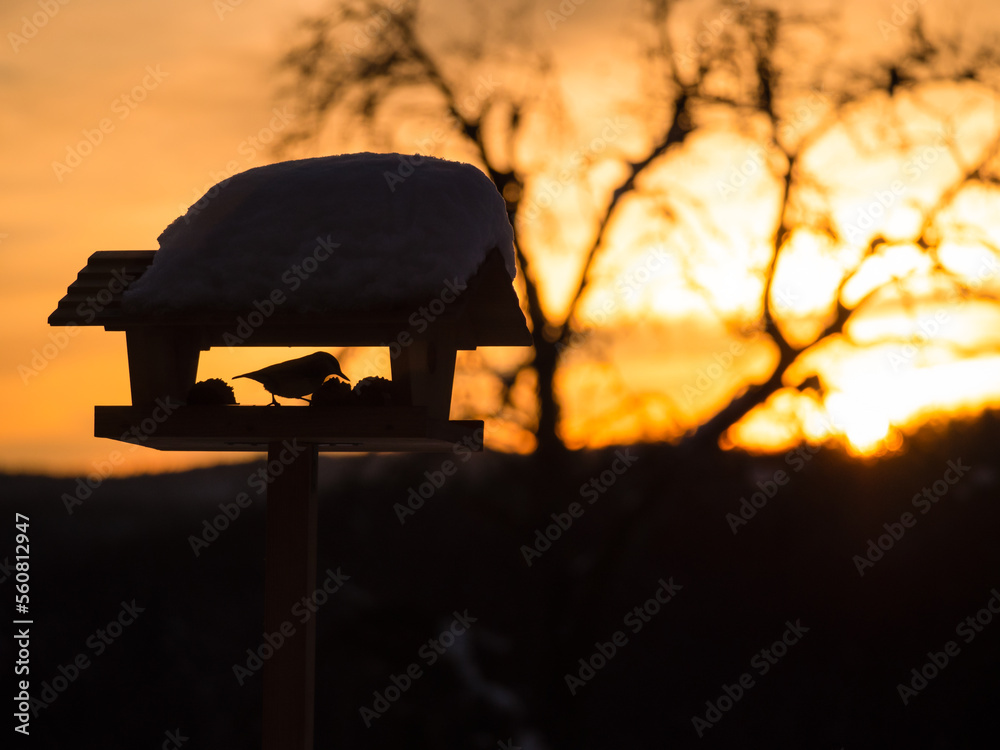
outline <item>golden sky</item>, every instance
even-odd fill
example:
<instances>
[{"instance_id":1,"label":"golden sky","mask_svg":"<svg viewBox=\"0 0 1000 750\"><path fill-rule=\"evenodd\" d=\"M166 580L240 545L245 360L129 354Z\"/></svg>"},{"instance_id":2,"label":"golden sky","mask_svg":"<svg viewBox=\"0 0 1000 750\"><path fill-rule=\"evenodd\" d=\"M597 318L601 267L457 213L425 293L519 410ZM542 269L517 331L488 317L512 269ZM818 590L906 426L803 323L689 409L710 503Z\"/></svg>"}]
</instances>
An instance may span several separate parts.
<instances>
[{"instance_id":1,"label":"golden sky","mask_svg":"<svg viewBox=\"0 0 1000 750\"><path fill-rule=\"evenodd\" d=\"M36 1L0 3L0 29L4 37L0 60L0 119L4 135L0 196L0 317L3 321L0 375L0 467L6 471L40 470L71 474L82 472L117 446L92 437L94 404L129 404L124 335L86 326L67 342L59 343L65 329L47 327L46 319L92 251L106 249L156 249L158 233L223 176L232 161L242 170L274 161L261 141L284 122L273 113L274 65L290 42L296 20L321 6L318 2L195 1L134 3L123 0L71 1L48 17ZM219 456L159 452L143 449L130 454L126 472L139 472L215 462ZM68 173L52 165L67 163L69 149L90 152ZM8 36L27 37L35 28L24 24L38 13L46 24L23 43ZM54 358L35 356L53 342L60 348ZM39 373L25 376L22 365Z\"/></svg>"},{"instance_id":2,"label":"golden sky","mask_svg":"<svg viewBox=\"0 0 1000 750\"><path fill-rule=\"evenodd\" d=\"M119 446L92 437L93 405L129 402L124 335L84 326L72 337L44 322L92 251L106 249L155 249L157 234L216 182L229 174L276 160L265 145L296 113L275 108L275 63L292 42L296 20L327 5L319 0L197 0L166 2L8 0L0 6L0 119L3 135L0 204L0 470L81 474ZM616 314L630 327L606 341L607 362L571 358L559 384L570 405L564 430L571 446L674 436L695 425L751 377L765 378L774 355L763 341L749 342L718 377L698 378L730 350L731 334L708 321L692 292L677 285L676 236L641 245L626 236L595 273L604 274L610 286L638 271L653 279L617 302ZM823 407L845 423L852 445L862 453L928 409L975 410L1000 400L1000 365L988 358L975 362L928 361L928 351L889 372L887 352L859 355L842 349L826 360L838 392ZM617 6L592 0L552 33L564 35L570 85L591 86L594 79L616 86L615 58L595 52L589 36ZM896 3L838 3L851 34L842 54L880 44L880 22L891 21ZM246 458L245 454L170 453L141 449L130 453L121 473L165 470ZM287 350L204 353L198 378L231 376L289 356ZM798 436L783 435L781 418L748 420L738 435L748 444L780 449ZM573 282L566 256L556 252L538 263L550 284L545 295L556 308ZM705 272L719 299L739 306L754 293L751 284ZM691 159L692 181L712 179L701 158L723 143L713 136L694 143L682 158ZM988 326L990 311L964 311L950 319L950 338ZM816 299L815 277L789 267L786 288L797 299ZM996 24L997 12L988 1L963 4L966 21ZM266 394L247 381L235 383L240 403L266 403ZM371 356L357 351L346 358L345 371L358 377ZM572 247L580 229L570 220L559 235L558 247ZM733 261L722 243L705 270L724 268ZM959 11L928 1L926 11L954 21ZM585 320L594 315L599 294L581 308ZM786 393L772 405L773 415L788 407ZM965 385L959 394L947 386L958 376ZM874 165L870 184L887 178ZM842 205L847 217L854 206L847 194ZM905 212L897 211L892 220L905 226ZM817 250L804 239L802 257ZM597 181L615 178L613 165ZM544 7L539 3L537 21L544 26ZM871 193L861 189L855 200L863 202ZM641 223L642 206L630 208Z\"/></svg>"}]
</instances>

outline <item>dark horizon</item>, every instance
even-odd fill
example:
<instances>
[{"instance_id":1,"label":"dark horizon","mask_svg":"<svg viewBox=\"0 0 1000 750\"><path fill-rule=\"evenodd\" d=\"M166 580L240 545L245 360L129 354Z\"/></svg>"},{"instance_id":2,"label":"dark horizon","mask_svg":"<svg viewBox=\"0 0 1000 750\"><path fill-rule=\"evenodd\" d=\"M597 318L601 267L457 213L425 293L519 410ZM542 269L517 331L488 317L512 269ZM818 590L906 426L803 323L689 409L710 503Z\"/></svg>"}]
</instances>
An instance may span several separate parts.
<instances>
[{"instance_id":1,"label":"dark horizon","mask_svg":"<svg viewBox=\"0 0 1000 750\"><path fill-rule=\"evenodd\" d=\"M728 746L747 736L768 747L968 744L992 727L992 682L1000 646L989 617L995 589L998 474L991 445L1000 437L1000 420L993 416L945 431L925 430L905 454L860 464L835 451L820 450L801 466L782 457L754 458L738 454L686 459L685 472L629 535L625 554L610 568L591 568L614 547L616 530L641 496L656 492L670 448L629 447L631 467L602 481L622 448L575 454L554 477L532 457L474 455L419 504L408 499L435 480L445 455L343 457L320 462L320 585L330 574L350 577L318 607L317 747L467 747L530 746L533 733L542 732L547 747L653 746L657 744ZM94 747L147 745L174 728L201 743L253 744L259 732L260 674L253 659L263 644L264 497L250 490L247 479L264 468L255 464L110 480L69 514L61 494L74 491L70 480L0 476L4 508L30 514L34 538L59 546L59 554L34 552L33 589L39 592L32 657L37 685L50 684L79 653L91 662L31 724L36 742ZM89 640L133 600L145 611L98 655L101 639ZM476 619L447 647L438 642L458 614ZM757 492L770 496L735 529L730 518ZM382 701L411 669L411 686L386 708ZM920 498L942 481L948 487L925 513ZM99 719L98 706L115 705L115 727ZM591 479L608 488L590 503ZM235 503L241 490L253 498L245 509ZM769 484L781 471L789 478L776 489ZM66 560L88 561L68 570Z\"/></svg>"}]
</instances>

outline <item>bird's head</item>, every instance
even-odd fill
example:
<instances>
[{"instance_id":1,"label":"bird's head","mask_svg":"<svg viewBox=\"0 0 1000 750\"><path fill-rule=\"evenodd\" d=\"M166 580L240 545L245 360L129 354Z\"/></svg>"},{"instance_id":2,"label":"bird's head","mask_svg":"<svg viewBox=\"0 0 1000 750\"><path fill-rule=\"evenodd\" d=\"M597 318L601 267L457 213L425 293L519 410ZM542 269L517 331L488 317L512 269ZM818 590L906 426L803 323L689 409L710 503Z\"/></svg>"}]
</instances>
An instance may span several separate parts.
<instances>
[{"instance_id":1,"label":"bird's head","mask_svg":"<svg viewBox=\"0 0 1000 750\"><path fill-rule=\"evenodd\" d=\"M316 352L313 356L317 361L322 363L326 375L335 375L348 382L351 380L342 372L339 362L335 356L327 352Z\"/></svg>"}]
</instances>

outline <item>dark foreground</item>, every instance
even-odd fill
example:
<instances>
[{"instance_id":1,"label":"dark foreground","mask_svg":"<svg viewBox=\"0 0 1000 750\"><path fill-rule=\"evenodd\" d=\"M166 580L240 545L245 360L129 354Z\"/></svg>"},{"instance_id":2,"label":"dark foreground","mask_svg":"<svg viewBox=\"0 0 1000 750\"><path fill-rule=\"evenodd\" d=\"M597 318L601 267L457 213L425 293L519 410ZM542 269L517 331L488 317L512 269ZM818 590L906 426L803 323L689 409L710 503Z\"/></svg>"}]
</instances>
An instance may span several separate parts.
<instances>
[{"instance_id":1,"label":"dark foreground","mask_svg":"<svg viewBox=\"0 0 1000 750\"><path fill-rule=\"evenodd\" d=\"M321 467L320 581L335 591L288 613L296 633L304 618L318 618L317 748L573 748L756 747L778 748L972 747L995 735L1000 683L1000 486L997 421L992 418L943 433L918 435L904 455L865 464L831 451L753 458L741 455L689 456L670 465L670 447L571 455L562 463L494 455L415 456L330 459ZM3 599L13 606L14 512L30 517L31 597L30 680L34 709L27 746L89 748L260 747L261 659L278 640L262 628L264 523L258 463L164 476L108 480L68 514L62 494L75 492L75 480L0 476L0 501L8 527L0 551ZM0 645L9 696L16 696L13 638ZM400 511L422 483L428 497L414 513ZM10 709L5 733L20 741ZM234 503L242 491L252 500L244 510Z\"/></svg>"}]
</instances>

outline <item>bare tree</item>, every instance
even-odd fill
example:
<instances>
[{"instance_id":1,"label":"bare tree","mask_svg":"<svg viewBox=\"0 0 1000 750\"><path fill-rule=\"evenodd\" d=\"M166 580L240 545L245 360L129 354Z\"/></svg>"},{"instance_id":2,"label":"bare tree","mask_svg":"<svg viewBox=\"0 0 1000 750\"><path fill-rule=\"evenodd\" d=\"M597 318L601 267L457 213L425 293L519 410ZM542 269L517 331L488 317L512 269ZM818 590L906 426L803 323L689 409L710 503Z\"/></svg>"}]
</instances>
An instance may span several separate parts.
<instances>
[{"instance_id":1,"label":"bare tree","mask_svg":"<svg viewBox=\"0 0 1000 750\"><path fill-rule=\"evenodd\" d=\"M719 318L738 337L762 332L777 351L773 370L763 382L749 382L724 407L687 436L691 448L715 446L730 427L783 387L822 387L816 377L789 383L788 371L808 349L848 333L851 320L890 297L910 299L906 278L890 278L855 299L848 293L867 263L893 245L916 243L932 260L931 274L945 280L956 295L993 300L989 285L974 288L937 254L944 239L960 235L993 251L998 249L983 223L957 222L953 209L957 199L978 187L996 191L1000 123L992 122L989 138L957 138L955 128L975 114L961 107L946 115L930 94L941 84L989 97L995 92L998 55L987 40L972 46L957 38L929 38L920 16L879 21L887 50L856 67L828 63L840 40L825 29L831 18L804 15L741 0L704 6L693 29L676 20L681 1L650 0L635 21L640 101L625 105L647 132L599 155L577 153L564 181L580 182L591 196L582 209L591 228L576 246L578 272L563 310L545 304L545 280L537 269L546 251L544 233L524 215L539 212L547 158L530 145L575 135L564 103L558 65L527 23L517 23L518 10L482 5L447 33L416 0L344 0L327 14L304 22L302 40L283 60L294 81L284 93L300 115L281 147L311 146L326 138L347 146L359 131L390 146L402 142L474 161L490 176L505 199L515 235L523 301L533 334L533 356L519 367L535 371L538 416L521 412L521 422L536 433L540 452L559 451L560 404L554 386L563 354L588 326L582 308L595 283L593 270L609 247L631 201L651 202L674 231L701 235L718 230L719 217L704 207L720 196L695 196L675 180L673 190L655 191L643 185L653 176L672 173L672 160L686 149L693 136L725 130L758 145L771 219L758 239L766 245L766 259L745 269L760 280L752 312L719 312ZM835 219L835 187L815 165L832 138L848 138L859 152L892 150L901 161L922 145L907 124L907 113L939 118L945 138L932 134L954 164L953 173L929 200L913 205L923 218L907 237L862 230ZM807 233L826 242L842 260L839 275L807 338L789 334L801 313L782 304L775 280L797 237ZM576 5L547 9L546 19L555 35ZM612 162L615 179L593 189L588 175ZM505 401L520 372L501 375ZM494 86L484 70L504 70L504 86ZM882 107L882 118L872 118L872 107ZM801 119L803 102L811 113Z\"/></svg>"},{"instance_id":2,"label":"bare tree","mask_svg":"<svg viewBox=\"0 0 1000 750\"><path fill-rule=\"evenodd\" d=\"M632 38L634 81L615 106L634 129L620 139L603 138L600 149L575 148L581 139L553 47L573 19L575 4L517 8L482 3L473 13L442 19L440 8L422 8L416 0L347 0L303 24L303 40L282 61L293 82L284 92L298 116L282 148L350 150L374 145L464 159L480 165L504 197L515 236L521 298L533 333L533 356L501 376L501 402L514 403L517 382L535 382L537 409L515 406L506 412L537 435L539 453L562 456L557 374L568 357L598 349L600 336L588 336L587 297L608 283L597 270L638 207L655 220L680 273L736 341L765 340L774 361L758 383L748 379L712 417L676 429L685 435L644 478L651 490L614 509L584 561L574 559L549 572L551 593L541 614L551 636L537 681L539 695L552 702L537 713L567 716L563 670L593 639L593 620L644 520L670 490L688 459L712 453L728 430L784 388L818 401L824 397L825 375L802 364L822 346L949 346L960 356L976 356L998 347L980 340L963 349L948 336L935 341L915 326L860 336L852 324L886 310L917 315L920 308L973 300L996 306L1000 274L965 270L944 252L949 243L978 248L1000 268L1000 233L991 217L1000 216L1000 46L984 36L976 42L928 33L920 14L871 21L883 48L849 57L832 16L810 15L744 0L697 5L676 0L648 0L640 17L626 20ZM562 305L548 303L545 262L560 242L544 219L553 184L580 197L577 214L584 229L573 234L574 276ZM730 256L748 292L739 304L726 306L700 275L707 240L726 247L747 246ZM825 291L809 305L789 303L783 280L803 240L816 246L825 262L809 273L826 277ZM539 513L564 509L575 490L541 472L530 488ZM687 185L700 140L728 137L720 164L708 165L708 191ZM921 178L901 191L858 167L889 158L891 175L911 169ZM879 262L902 248L924 259L878 275ZM903 208L912 219L897 226L875 219ZM552 720L548 739L557 740L571 722ZM552 26L543 40L525 16ZM753 219L731 228L729 216L750 211ZM853 190L854 207L845 214L840 206ZM636 406L649 396L632 393Z\"/></svg>"}]
</instances>

